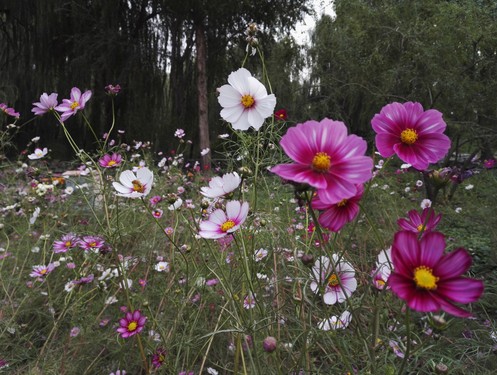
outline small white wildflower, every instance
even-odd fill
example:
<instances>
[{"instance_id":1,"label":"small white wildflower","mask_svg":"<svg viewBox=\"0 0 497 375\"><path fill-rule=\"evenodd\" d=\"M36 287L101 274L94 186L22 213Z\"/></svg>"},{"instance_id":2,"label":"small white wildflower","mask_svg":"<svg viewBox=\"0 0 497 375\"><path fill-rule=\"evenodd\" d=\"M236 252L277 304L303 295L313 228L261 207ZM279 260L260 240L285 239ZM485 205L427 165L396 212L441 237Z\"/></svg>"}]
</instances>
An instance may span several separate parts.
<instances>
[{"instance_id":1,"label":"small white wildflower","mask_svg":"<svg viewBox=\"0 0 497 375\"><path fill-rule=\"evenodd\" d=\"M431 207L432 203L433 202L429 199L423 199L420 205L422 209L428 208Z\"/></svg>"},{"instance_id":2,"label":"small white wildflower","mask_svg":"<svg viewBox=\"0 0 497 375\"><path fill-rule=\"evenodd\" d=\"M461 213L462 212L462 208L461 207L457 207L455 210L456 213Z\"/></svg>"},{"instance_id":3,"label":"small white wildflower","mask_svg":"<svg viewBox=\"0 0 497 375\"><path fill-rule=\"evenodd\" d=\"M466 190L470 190L474 188L474 185L470 184L465 187Z\"/></svg>"}]
</instances>

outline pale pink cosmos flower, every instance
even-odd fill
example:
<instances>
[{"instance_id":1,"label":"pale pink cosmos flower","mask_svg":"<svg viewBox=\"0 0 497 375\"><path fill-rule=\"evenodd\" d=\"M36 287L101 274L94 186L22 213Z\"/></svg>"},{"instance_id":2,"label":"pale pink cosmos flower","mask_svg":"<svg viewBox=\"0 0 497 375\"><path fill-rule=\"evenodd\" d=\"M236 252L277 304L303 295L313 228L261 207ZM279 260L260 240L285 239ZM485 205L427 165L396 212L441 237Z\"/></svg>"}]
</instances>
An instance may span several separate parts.
<instances>
[{"instance_id":1,"label":"pale pink cosmos flower","mask_svg":"<svg viewBox=\"0 0 497 375\"><path fill-rule=\"evenodd\" d=\"M373 160L365 155L367 148L366 141L355 135L348 135L347 128L343 122L335 121L326 118L319 122L312 120L290 128L282 138L280 144L285 152L294 162L290 164L281 164L272 168L271 172L275 173L284 179L300 183L305 183L319 190L320 200L329 203L337 203L345 199L349 199L357 194L357 185L367 181L372 177Z\"/></svg>"},{"instance_id":2,"label":"pale pink cosmos flower","mask_svg":"<svg viewBox=\"0 0 497 375\"><path fill-rule=\"evenodd\" d=\"M243 305L245 309L251 309L255 307L256 303L256 294L254 294L250 292L250 293L245 296L244 300Z\"/></svg>"},{"instance_id":3,"label":"pale pink cosmos flower","mask_svg":"<svg viewBox=\"0 0 497 375\"><path fill-rule=\"evenodd\" d=\"M9 107L5 104L4 103L0 103L0 110L6 114L8 116L9 116L13 117L17 119L20 117L20 113L16 112L14 108Z\"/></svg>"},{"instance_id":4,"label":"pale pink cosmos flower","mask_svg":"<svg viewBox=\"0 0 497 375\"><path fill-rule=\"evenodd\" d=\"M105 90L107 94L112 95L116 95L121 91L121 87L119 84L115 85L110 84L106 86L105 85Z\"/></svg>"},{"instance_id":5,"label":"pale pink cosmos flower","mask_svg":"<svg viewBox=\"0 0 497 375\"><path fill-rule=\"evenodd\" d=\"M58 101L57 100L58 94L56 93L51 93L49 96L47 93L43 93L40 97L40 101L32 103L35 106L32 108L32 112L37 116L40 116L48 112L53 111L56 106L58 105Z\"/></svg>"},{"instance_id":6,"label":"pale pink cosmos flower","mask_svg":"<svg viewBox=\"0 0 497 375\"><path fill-rule=\"evenodd\" d=\"M352 319L352 315L347 309L339 316L333 316L318 323L318 328L325 331L341 329L345 329L350 323Z\"/></svg>"},{"instance_id":7,"label":"pale pink cosmos flower","mask_svg":"<svg viewBox=\"0 0 497 375\"><path fill-rule=\"evenodd\" d=\"M221 209L217 209L210 214L209 219L200 223L200 228L199 235L204 238L209 239L217 239L225 236L238 230L246 219L248 214L249 206L247 202L240 203L239 201L229 201L226 205L226 212Z\"/></svg>"},{"instance_id":8,"label":"pale pink cosmos flower","mask_svg":"<svg viewBox=\"0 0 497 375\"><path fill-rule=\"evenodd\" d=\"M266 89L263 84L253 77L249 71L245 68L241 68L236 71L231 73L228 78L228 85L224 85L218 89L219 93L218 101L223 108L221 111L221 117L226 121L231 123L234 129L239 130L247 130L251 127L258 131L266 118L272 116L276 103L276 99L274 94L268 94Z\"/></svg>"},{"instance_id":9,"label":"pale pink cosmos flower","mask_svg":"<svg viewBox=\"0 0 497 375\"><path fill-rule=\"evenodd\" d=\"M54 241L53 248L55 253L64 253L73 248L79 245L81 239L74 234L72 233L68 233L64 235L63 235L60 240Z\"/></svg>"},{"instance_id":10,"label":"pale pink cosmos flower","mask_svg":"<svg viewBox=\"0 0 497 375\"><path fill-rule=\"evenodd\" d=\"M393 270L393 266L391 254L391 246L387 249L381 251L378 255L376 263L376 268L373 272L373 283L376 288L381 290L387 288L385 289L390 289L390 286L388 286L387 282L390 275Z\"/></svg>"},{"instance_id":11,"label":"pale pink cosmos flower","mask_svg":"<svg viewBox=\"0 0 497 375\"><path fill-rule=\"evenodd\" d=\"M355 278L355 271L349 262L340 259L337 254L333 254L331 262L327 256L322 256L316 260L312 270L312 274L313 280L310 285L311 289L314 293L322 292L324 304L331 305L344 302L357 288L357 281Z\"/></svg>"},{"instance_id":12,"label":"pale pink cosmos flower","mask_svg":"<svg viewBox=\"0 0 497 375\"><path fill-rule=\"evenodd\" d=\"M78 111L84 109L87 102L92 96L92 92L89 90L81 94L80 88L72 87L70 95L70 99L63 99L63 103L56 107L55 108L56 111L61 112L61 121L63 122L73 115Z\"/></svg>"},{"instance_id":13,"label":"pale pink cosmos flower","mask_svg":"<svg viewBox=\"0 0 497 375\"><path fill-rule=\"evenodd\" d=\"M114 189L118 191L117 195L130 198L140 198L145 196L149 194L151 190L153 182L153 172L146 167L144 167L137 170L136 175L132 171L128 170L122 172L119 178L120 182L113 182Z\"/></svg>"},{"instance_id":14,"label":"pale pink cosmos flower","mask_svg":"<svg viewBox=\"0 0 497 375\"><path fill-rule=\"evenodd\" d=\"M201 194L209 198L218 198L230 193L236 189L237 189L241 182L241 177L236 172L224 174L221 178L217 176L212 178L209 182L209 187L201 187Z\"/></svg>"},{"instance_id":15,"label":"pale pink cosmos flower","mask_svg":"<svg viewBox=\"0 0 497 375\"><path fill-rule=\"evenodd\" d=\"M425 111L420 103L407 102L402 104L395 102L383 107L379 114L375 115L371 122L373 129L377 134L375 139L377 148L382 157L388 158L395 154L403 161L410 164L418 170L426 170L430 163L435 163L442 159L450 149L451 143L450 139L443 133L447 127L442 117L442 113L433 109Z\"/></svg>"},{"instance_id":16,"label":"pale pink cosmos flower","mask_svg":"<svg viewBox=\"0 0 497 375\"><path fill-rule=\"evenodd\" d=\"M37 265L33 266L32 271L29 276L32 277L42 278L45 277L55 269L55 265L54 263L50 263L47 265Z\"/></svg>"},{"instance_id":17,"label":"pale pink cosmos flower","mask_svg":"<svg viewBox=\"0 0 497 375\"><path fill-rule=\"evenodd\" d=\"M28 158L31 160L35 160L40 159L47 155L48 151L48 150L46 147L42 149L38 148L36 148L32 154L28 155Z\"/></svg>"}]
</instances>

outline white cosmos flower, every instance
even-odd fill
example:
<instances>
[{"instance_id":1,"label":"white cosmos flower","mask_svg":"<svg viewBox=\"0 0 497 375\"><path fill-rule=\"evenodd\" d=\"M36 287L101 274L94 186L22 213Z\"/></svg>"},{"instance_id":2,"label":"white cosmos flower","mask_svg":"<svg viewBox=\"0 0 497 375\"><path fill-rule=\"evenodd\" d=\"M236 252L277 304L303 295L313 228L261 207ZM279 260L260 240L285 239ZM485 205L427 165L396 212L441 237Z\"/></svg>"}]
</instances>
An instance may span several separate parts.
<instances>
[{"instance_id":1,"label":"white cosmos flower","mask_svg":"<svg viewBox=\"0 0 497 375\"><path fill-rule=\"evenodd\" d=\"M329 331L331 329L335 330L338 329L345 329L350 323L352 319L352 316L350 312L346 310L342 313L340 317L334 316L332 316L328 319L326 319L318 323L318 328L325 331Z\"/></svg>"},{"instance_id":2,"label":"white cosmos flower","mask_svg":"<svg viewBox=\"0 0 497 375\"><path fill-rule=\"evenodd\" d=\"M31 161L32 160L40 159L47 155L48 151L48 150L46 147L42 149L38 148L36 148L32 154L28 155L28 157Z\"/></svg>"},{"instance_id":3,"label":"white cosmos flower","mask_svg":"<svg viewBox=\"0 0 497 375\"><path fill-rule=\"evenodd\" d=\"M317 293L322 292L324 304L331 305L344 302L357 288L357 281L355 278L355 271L350 263L339 258L338 254L332 254L332 262L328 257L322 256L316 260L312 270L312 276L313 280L310 285L312 292Z\"/></svg>"},{"instance_id":4,"label":"white cosmos flower","mask_svg":"<svg viewBox=\"0 0 497 375\"><path fill-rule=\"evenodd\" d=\"M140 198L148 195L151 190L153 182L153 172L146 167L144 167L137 170L136 174L129 170L123 171L119 177L120 183L116 182L113 182L113 186L118 192L118 196L133 198Z\"/></svg>"},{"instance_id":5,"label":"white cosmos flower","mask_svg":"<svg viewBox=\"0 0 497 375\"><path fill-rule=\"evenodd\" d=\"M216 176L212 178L209 182L209 187L201 187L201 194L209 198L218 198L223 196L237 189L241 182L241 177L235 172L231 173L225 174L221 177Z\"/></svg>"},{"instance_id":6,"label":"white cosmos flower","mask_svg":"<svg viewBox=\"0 0 497 375\"><path fill-rule=\"evenodd\" d=\"M255 78L251 74L246 68L241 68L236 71L231 73L228 78L229 85L224 85L218 89L219 93L218 101L223 108L220 113L222 118L226 121L231 123L234 129L241 130L248 130L251 125L256 131L261 127L265 119L273 114L276 103L276 98L273 93L268 95L265 86Z\"/></svg>"}]
</instances>

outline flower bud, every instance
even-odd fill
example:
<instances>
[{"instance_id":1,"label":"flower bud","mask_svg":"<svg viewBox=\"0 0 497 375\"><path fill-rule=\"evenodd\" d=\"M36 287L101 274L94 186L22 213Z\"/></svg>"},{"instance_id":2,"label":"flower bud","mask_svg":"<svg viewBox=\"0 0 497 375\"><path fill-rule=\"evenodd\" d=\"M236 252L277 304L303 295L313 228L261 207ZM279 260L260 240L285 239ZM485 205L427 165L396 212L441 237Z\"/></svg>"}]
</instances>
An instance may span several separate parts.
<instances>
[{"instance_id":1,"label":"flower bud","mask_svg":"<svg viewBox=\"0 0 497 375\"><path fill-rule=\"evenodd\" d=\"M263 348L265 352L271 353L276 350L277 346L277 341L274 337L270 336L267 336L263 341Z\"/></svg>"}]
</instances>

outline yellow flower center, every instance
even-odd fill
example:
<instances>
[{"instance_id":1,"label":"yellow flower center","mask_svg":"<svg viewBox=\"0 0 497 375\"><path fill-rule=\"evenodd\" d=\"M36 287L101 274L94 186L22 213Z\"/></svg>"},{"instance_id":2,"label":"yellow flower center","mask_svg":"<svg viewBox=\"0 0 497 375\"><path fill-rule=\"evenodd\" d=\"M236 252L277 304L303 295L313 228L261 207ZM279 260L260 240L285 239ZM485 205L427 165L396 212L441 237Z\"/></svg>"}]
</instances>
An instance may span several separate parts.
<instances>
[{"instance_id":1,"label":"yellow flower center","mask_svg":"<svg viewBox=\"0 0 497 375\"><path fill-rule=\"evenodd\" d=\"M420 232L424 231L425 229L425 225L423 224L421 224L417 226L417 231Z\"/></svg>"},{"instance_id":2,"label":"yellow flower center","mask_svg":"<svg viewBox=\"0 0 497 375\"><path fill-rule=\"evenodd\" d=\"M339 285L339 281L338 276L334 273L328 277L328 286L333 287L337 287L335 286Z\"/></svg>"},{"instance_id":3,"label":"yellow flower center","mask_svg":"<svg viewBox=\"0 0 497 375\"><path fill-rule=\"evenodd\" d=\"M88 244L91 246L89 247L96 247L97 243L96 245L96 242L92 242Z\"/></svg>"},{"instance_id":4,"label":"yellow flower center","mask_svg":"<svg viewBox=\"0 0 497 375\"><path fill-rule=\"evenodd\" d=\"M133 321L129 323L127 327L128 331L133 331L137 329L138 325L136 321Z\"/></svg>"},{"instance_id":5,"label":"yellow flower center","mask_svg":"<svg viewBox=\"0 0 497 375\"><path fill-rule=\"evenodd\" d=\"M315 171L320 172L326 172L330 169L331 163L331 158L327 153L323 152L318 152L314 157L312 161L312 167Z\"/></svg>"},{"instance_id":6,"label":"yellow flower center","mask_svg":"<svg viewBox=\"0 0 497 375\"><path fill-rule=\"evenodd\" d=\"M46 274L48 270L47 269L43 269L39 272L43 275Z\"/></svg>"},{"instance_id":7,"label":"yellow flower center","mask_svg":"<svg viewBox=\"0 0 497 375\"><path fill-rule=\"evenodd\" d=\"M402 131L400 136L401 140L404 144L410 145L415 143L416 142L418 138L418 134L417 133L414 129L409 128Z\"/></svg>"},{"instance_id":8,"label":"yellow flower center","mask_svg":"<svg viewBox=\"0 0 497 375\"><path fill-rule=\"evenodd\" d=\"M440 279L433 275L432 269L425 266L418 266L414 271L414 280L417 286L422 289L433 290L437 288L436 282Z\"/></svg>"},{"instance_id":9,"label":"yellow flower center","mask_svg":"<svg viewBox=\"0 0 497 375\"><path fill-rule=\"evenodd\" d=\"M112 166L116 164L116 161L112 160L110 161L109 161L107 165L110 166Z\"/></svg>"},{"instance_id":10,"label":"yellow flower center","mask_svg":"<svg viewBox=\"0 0 497 375\"><path fill-rule=\"evenodd\" d=\"M243 95L241 99L241 101L242 105L246 108L250 108L254 105L255 101L253 97L250 95Z\"/></svg>"},{"instance_id":11,"label":"yellow flower center","mask_svg":"<svg viewBox=\"0 0 497 375\"><path fill-rule=\"evenodd\" d=\"M65 247L70 247L72 245L71 241L66 241L65 243Z\"/></svg>"},{"instance_id":12,"label":"yellow flower center","mask_svg":"<svg viewBox=\"0 0 497 375\"><path fill-rule=\"evenodd\" d=\"M386 283L385 282L383 279L377 279L376 282L378 285L379 286L383 287Z\"/></svg>"},{"instance_id":13,"label":"yellow flower center","mask_svg":"<svg viewBox=\"0 0 497 375\"><path fill-rule=\"evenodd\" d=\"M138 180L133 180L132 183L133 187L133 191L141 193L144 193L145 190L145 186Z\"/></svg>"},{"instance_id":14,"label":"yellow flower center","mask_svg":"<svg viewBox=\"0 0 497 375\"><path fill-rule=\"evenodd\" d=\"M221 231L226 232L235 226L235 222L231 220L229 220L227 221L221 225Z\"/></svg>"},{"instance_id":15,"label":"yellow flower center","mask_svg":"<svg viewBox=\"0 0 497 375\"><path fill-rule=\"evenodd\" d=\"M344 199L339 202L337 204L338 207L342 207L346 206L346 205L348 201L347 199Z\"/></svg>"},{"instance_id":16,"label":"yellow flower center","mask_svg":"<svg viewBox=\"0 0 497 375\"><path fill-rule=\"evenodd\" d=\"M71 110L73 110L80 106L79 102L76 101L74 102L70 105Z\"/></svg>"}]
</instances>

